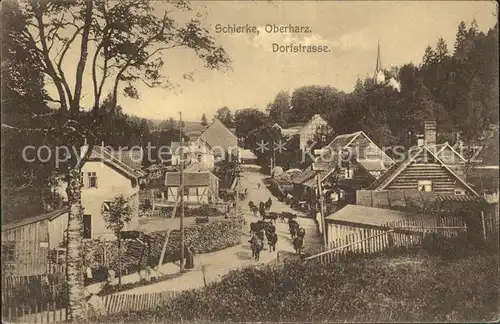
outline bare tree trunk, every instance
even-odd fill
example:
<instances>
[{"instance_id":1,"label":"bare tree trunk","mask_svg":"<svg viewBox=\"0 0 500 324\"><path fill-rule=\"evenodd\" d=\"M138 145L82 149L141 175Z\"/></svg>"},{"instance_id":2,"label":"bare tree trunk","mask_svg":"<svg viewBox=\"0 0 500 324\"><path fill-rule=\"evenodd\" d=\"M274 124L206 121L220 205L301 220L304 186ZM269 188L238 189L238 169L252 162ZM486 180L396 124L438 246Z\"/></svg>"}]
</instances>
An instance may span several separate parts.
<instances>
[{"instance_id":1,"label":"bare tree trunk","mask_svg":"<svg viewBox=\"0 0 500 324\"><path fill-rule=\"evenodd\" d=\"M121 240L119 232L118 235L118 286L121 287L122 280L121 276L122 278L122 257Z\"/></svg>"},{"instance_id":2,"label":"bare tree trunk","mask_svg":"<svg viewBox=\"0 0 500 324\"><path fill-rule=\"evenodd\" d=\"M81 189L82 185L79 166L69 171L68 178L68 186L66 190L70 207L69 213L68 230L67 268L68 295L70 315L71 319L75 322L84 320L86 316L84 309L85 298L84 293L84 285L82 268L83 264L82 251L82 219L83 209L81 203Z\"/></svg>"}]
</instances>

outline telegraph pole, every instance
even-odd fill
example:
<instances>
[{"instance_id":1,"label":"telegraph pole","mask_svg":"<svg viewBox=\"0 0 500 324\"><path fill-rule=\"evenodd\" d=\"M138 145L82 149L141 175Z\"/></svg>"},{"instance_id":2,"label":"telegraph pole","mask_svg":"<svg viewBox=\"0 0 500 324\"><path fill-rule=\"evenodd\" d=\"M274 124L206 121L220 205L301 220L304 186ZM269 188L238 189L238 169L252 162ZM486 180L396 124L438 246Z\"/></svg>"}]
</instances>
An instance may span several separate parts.
<instances>
[{"instance_id":1,"label":"telegraph pole","mask_svg":"<svg viewBox=\"0 0 500 324\"><path fill-rule=\"evenodd\" d=\"M179 188L180 192L180 203L181 207L180 222L180 272L184 272L184 257L185 259L184 250L184 211L185 213L184 206L184 156L183 147L184 143L183 141L182 112L179 112L180 118L179 132L180 140L180 184Z\"/></svg>"},{"instance_id":2,"label":"telegraph pole","mask_svg":"<svg viewBox=\"0 0 500 324\"><path fill-rule=\"evenodd\" d=\"M236 182L237 180L236 186L235 209L235 217L238 218L238 207L240 188L240 174L241 172L239 162L239 151L236 163L235 174Z\"/></svg>"},{"instance_id":3,"label":"telegraph pole","mask_svg":"<svg viewBox=\"0 0 500 324\"><path fill-rule=\"evenodd\" d=\"M321 180L319 175L316 176L316 177L318 192L319 203L319 207L323 237L323 242L325 247L328 247L327 237L327 233L325 217L324 212L324 197L322 193Z\"/></svg>"}]
</instances>

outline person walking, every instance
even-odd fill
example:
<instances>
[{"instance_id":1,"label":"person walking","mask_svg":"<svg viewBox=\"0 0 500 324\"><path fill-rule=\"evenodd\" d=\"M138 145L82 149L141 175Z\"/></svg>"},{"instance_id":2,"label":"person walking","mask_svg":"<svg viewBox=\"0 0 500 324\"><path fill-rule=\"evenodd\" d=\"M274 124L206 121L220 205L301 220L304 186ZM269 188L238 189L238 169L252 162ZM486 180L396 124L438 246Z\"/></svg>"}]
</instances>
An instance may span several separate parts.
<instances>
[{"instance_id":1,"label":"person walking","mask_svg":"<svg viewBox=\"0 0 500 324\"><path fill-rule=\"evenodd\" d=\"M257 185L258 189L260 189L261 185L260 181Z\"/></svg>"},{"instance_id":2,"label":"person walking","mask_svg":"<svg viewBox=\"0 0 500 324\"><path fill-rule=\"evenodd\" d=\"M189 270L194 268L194 250L191 244L189 244L185 249L185 269Z\"/></svg>"}]
</instances>

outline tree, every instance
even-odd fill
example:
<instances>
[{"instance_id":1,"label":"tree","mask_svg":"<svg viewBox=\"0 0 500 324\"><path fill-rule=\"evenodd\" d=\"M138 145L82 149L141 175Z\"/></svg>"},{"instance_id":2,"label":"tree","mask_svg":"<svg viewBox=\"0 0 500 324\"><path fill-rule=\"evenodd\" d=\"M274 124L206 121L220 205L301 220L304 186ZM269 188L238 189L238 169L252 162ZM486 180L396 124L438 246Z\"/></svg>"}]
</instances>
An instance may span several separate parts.
<instances>
[{"instance_id":1,"label":"tree","mask_svg":"<svg viewBox=\"0 0 500 324\"><path fill-rule=\"evenodd\" d=\"M40 55L32 50L26 50L23 44L20 40L24 31L27 27L19 3L15 1L2 1L0 13L2 22L1 39L1 62L2 88L0 93L2 105L2 143L1 147L2 189L2 217L3 221L15 220L21 217L31 217L44 212L44 194L49 184L52 172L52 165L48 163L33 163L22 157L23 149L30 145L38 147L43 144L53 146L57 145L58 139L47 133L32 131L20 133L17 129L22 128L44 129L58 126L57 120L45 118L53 112L44 101L49 99L44 89L43 68ZM30 154L28 160L34 156ZM4 127L6 124L13 127Z\"/></svg>"},{"instance_id":2,"label":"tree","mask_svg":"<svg viewBox=\"0 0 500 324\"><path fill-rule=\"evenodd\" d=\"M445 41L441 36L437 41L435 53L437 61L437 62L442 63L447 58L449 53L448 50L447 45Z\"/></svg>"},{"instance_id":3,"label":"tree","mask_svg":"<svg viewBox=\"0 0 500 324\"><path fill-rule=\"evenodd\" d=\"M58 98L61 126L49 131L59 130L59 138L64 138L67 144L78 149L82 143L82 137L88 138L90 144L87 151L80 150L81 159L73 158L68 165L67 178L68 183L67 192L70 208L68 227L68 241L67 264L69 293L70 317L77 322L86 316L82 311L82 306L85 302L83 294L83 278L81 274L81 236L82 218L80 169L89 154L96 139L93 130L99 123L98 111L105 82L111 79L112 91L112 108L116 107L120 88L124 95L138 99L139 93L135 87L136 82L141 82L150 87L169 86L160 69L163 65L162 54L167 50L178 47L192 50L204 61L207 68L218 69L227 66L230 62L224 49L217 45L197 18L191 19L181 26L170 17L172 10L191 11L190 4L184 1L174 1L166 5L170 7L160 17L152 1L144 0L117 2L104 0L96 1L77 0L69 2L52 0L44 1L32 0L22 4L22 19L27 23L18 39L24 51L31 51L40 57L42 70L55 87ZM93 109L93 117L89 123L82 120L80 103L83 95L83 82L88 64L92 77L94 102ZM76 53L77 65L63 65L64 61L70 53ZM67 75L75 75L74 87L70 87ZM17 129L13 126L2 124L3 129Z\"/></svg>"},{"instance_id":4,"label":"tree","mask_svg":"<svg viewBox=\"0 0 500 324\"><path fill-rule=\"evenodd\" d=\"M230 128L234 127L234 117L232 111L226 106L223 107L218 109L215 114L213 118L217 119L223 123L226 127Z\"/></svg>"},{"instance_id":5,"label":"tree","mask_svg":"<svg viewBox=\"0 0 500 324\"><path fill-rule=\"evenodd\" d=\"M203 126L207 126L208 124L207 118L205 114L206 113L203 113L201 119L201 125Z\"/></svg>"},{"instance_id":6,"label":"tree","mask_svg":"<svg viewBox=\"0 0 500 324\"><path fill-rule=\"evenodd\" d=\"M258 128L262 126L266 123L267 118L264 112L255 108L245 108L247 109L237 110L234 117L234 124L236 128L236 137L244 137L246 138L251 131Z\"/></svg>"},{"instance_id":7,"label":"tree","mask_svg":"<svg viewBox=\"0 0 500 324\"><path fill-rule=\"evenodd\" d=\"M102 215L106 223L106 228L110 230L114 233L117 238L118 244L118 275L119 285L121 286L121 245L121 232L127 223L131 221L134 210L130 205L128 200L122 195L117 195L109 205L110 206L103 207Z\"/></svg>"},{"instance_id":8,"label":"tree","mask_svg":"<svg viewBox=\"0 0 500 324\"><path fill-rule=\"evenodd\" d=\"M315 114L328 114L334 116L343 104L344 94L332 87L328 86L324 87L315 85L313 86L306 86L295 89L292 94L291 101L292 108L289 112L289 122L307 122Z\"/></svg>"},{"instance_id":9,"label":"tree","mask_svg":"<svg viewBox=\"0 0 500 324\"><path fill-rule=\"evenodd\" d=\"M290 107L290 95L285 91L280 91L276 96L272 104L268 106L267 112L270 118L273 123L277 123L283 126L286 120L286 114Z\"/></svg>"}]
</instances>

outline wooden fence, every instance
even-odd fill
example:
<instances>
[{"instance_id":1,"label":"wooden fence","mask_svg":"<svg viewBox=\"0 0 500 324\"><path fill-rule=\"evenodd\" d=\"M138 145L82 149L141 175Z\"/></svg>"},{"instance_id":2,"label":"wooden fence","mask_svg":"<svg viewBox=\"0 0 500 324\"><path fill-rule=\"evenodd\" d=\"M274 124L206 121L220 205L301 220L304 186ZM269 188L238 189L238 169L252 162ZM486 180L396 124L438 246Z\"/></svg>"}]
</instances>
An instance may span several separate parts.
<instances>
[{"instance_id":1,"label":"wooden fence","mask_svg":"<svg viewBox=\"0 0 500 324\"><path fill-rule=\"evenodd\" d=\"M164 291L162 292L151 293L131 294L118 294L105 296L103 299L108 314L131 311L138 311L153 308L177 296L180 293L176 291Z\"/></svg>"},{"instance_id":2,"label":"wooden fence","mask_svg":"<svg viewBox=\"0 0 500 324\"><path fill-rule=\"evenodd\" d=\"M306 258L306 260L314 260L323 263L329 263L349 260L384 252L391 248L399 248L403 247L407 248L417 246L422 244L425 235L433 233L438 233L446 237L452 237L467 232L467 227L458 218L451 217L431 220L417 219L406 219L386 224L377 228L367 228L355 227L351 228L351 234L333 240L329 242L327 247L323 247L313 256Z\"/></svg>"},{"instance_id":3,"label":"wooden fence","mask_svg":"<svg viewBox=\"0 0 500 324\"><path fill-rule=\"evenodd\" d=\"M109 295L102 297L106 314L110 314L122 312L138 311L150 309L169 301L179 295L180 291L162 291L164 292L131 294L119 294ZM13 323L55 323L69 320L67 308L58 308L55 303L39 304L34 307L25 306L9 307L2 307L2 321Z\"/></svg>"}]
</instances>

